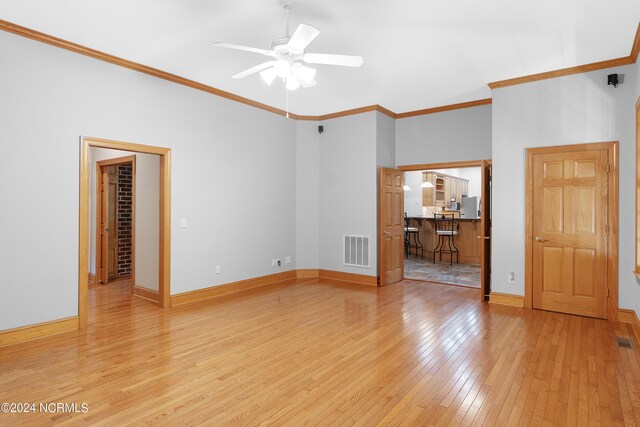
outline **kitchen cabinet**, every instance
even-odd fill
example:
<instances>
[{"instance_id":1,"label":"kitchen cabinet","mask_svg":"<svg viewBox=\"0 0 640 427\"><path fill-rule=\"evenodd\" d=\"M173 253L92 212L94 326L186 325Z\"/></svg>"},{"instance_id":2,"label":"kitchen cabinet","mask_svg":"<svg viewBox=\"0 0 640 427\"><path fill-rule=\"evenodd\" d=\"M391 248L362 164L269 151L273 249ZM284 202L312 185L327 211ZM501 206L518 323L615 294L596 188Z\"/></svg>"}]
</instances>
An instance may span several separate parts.
<instances>
[{"instance_id":1,"label":"kitchen cabinet","mask_svg":"<svg viewBox=\"0 0 640 427\"><path fill-rule=\"evenodd\" d=\"M422 182L430 182L434 187L422 187L423 199L423 206L431 206L442 207L449 206L452 197L455 197L456 202L461 203L463 195L468 195L468 180L430 171L424 171Z\"/></svg>"},{"instance_id":2,"label":"kitchen cabinet","mask_svg":"<svg viewBox=\"0 0 640 427\"><path fill-rule=\"evenodd\" d=\"M451 177L445 176L444 179L444 184L445 182L444 189L444 197L445 205L449 205L452 195L452 183L453 181Z\"/></svg>"}]
</instances>

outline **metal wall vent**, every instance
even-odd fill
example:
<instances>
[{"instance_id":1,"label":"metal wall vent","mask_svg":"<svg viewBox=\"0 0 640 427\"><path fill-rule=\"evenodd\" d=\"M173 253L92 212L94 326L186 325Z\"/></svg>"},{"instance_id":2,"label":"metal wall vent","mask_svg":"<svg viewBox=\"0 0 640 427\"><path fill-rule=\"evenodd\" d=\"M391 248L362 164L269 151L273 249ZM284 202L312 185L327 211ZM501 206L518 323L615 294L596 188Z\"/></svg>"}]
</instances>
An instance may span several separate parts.
<instances>
[{"instance_id":1,"label":"metal wall vent","mask_svg":"<svg viewBox=\"0 0 640 427\"><path fill-rule=\"evenodd\" d=\"M370 267L370 240L369 236L351 235L344 235L344 243L343 247L344 251L343 256L344 265L360 267Z\"/></svg>"},{"instance_id":2,"label":"metal wall vent","mask_svg":"<svg viewBox=\"0 0 640 427\"><path fill-rule=\"evenodd\" d=\"M616 342L619 347L624 348L633 349L633 344L631 339L626 337L621 337L617 336L616 338Z\"/></svg>"}]
</instances>

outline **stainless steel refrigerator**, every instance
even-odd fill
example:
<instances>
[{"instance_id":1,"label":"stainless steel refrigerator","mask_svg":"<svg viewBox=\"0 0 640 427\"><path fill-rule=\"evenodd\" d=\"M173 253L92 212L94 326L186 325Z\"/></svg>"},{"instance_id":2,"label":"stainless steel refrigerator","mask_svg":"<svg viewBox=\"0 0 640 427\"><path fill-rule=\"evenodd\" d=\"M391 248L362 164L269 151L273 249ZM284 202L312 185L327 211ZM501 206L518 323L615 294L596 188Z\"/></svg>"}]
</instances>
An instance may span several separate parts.
<instances>
[{"instance_id":1,"label":"stainless steel refrigerator","mask_svg":"<svg viewBox=\"0 0 640 427\"><path fill-rule=\"evenodd\" d=\"M479 218L478 211L478 197L475 196L473 197L462 196L461 217L466 218Z\"/></svg>"}]
</instances>

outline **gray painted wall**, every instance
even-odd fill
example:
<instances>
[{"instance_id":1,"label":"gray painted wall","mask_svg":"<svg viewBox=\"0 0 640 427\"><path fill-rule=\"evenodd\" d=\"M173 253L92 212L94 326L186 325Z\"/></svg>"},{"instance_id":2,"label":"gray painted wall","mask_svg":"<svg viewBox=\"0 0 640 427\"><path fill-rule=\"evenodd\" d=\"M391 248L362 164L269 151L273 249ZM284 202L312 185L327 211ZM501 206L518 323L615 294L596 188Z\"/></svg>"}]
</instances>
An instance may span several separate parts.
<instances>
[{"instance_id":1,"label":"gray painted wall","mask_svg":"<svg viewBox=\"0 0 640 427\"><path fill-rule=\"evenodd\" d=\"M413 117L396 120L396 164L400 166L425 163L434 163L454 161L491 159L492 155L492 130L491 126L492 108L491 104L475 107Z\"/></svg>"},{"instance_id":2,"label":"gray painted wall","mask_svg":"<svg viewBox=\"0 0 640 427\"><path fill-rule=\"evenodd\" d=\"M636 81L636 65L602 70L498 89L493 91L493 237L492 287L494 291L520 295L524 295L524 188L525 148L618 140L620 145L619 280L619 303L621 308L630 308L640 312L640 287L634 278L634 193L635 148L634 131L634 104L636 99L632 82ZM627 83L616 88L606 85L606 76L612 72L625 73ZM516 284L507 284L507 274L515 271Z\"/></svg>"},{"instance_id":3,"label":"gray painted wall","mask_svg":"<svg viewBox=\"0 0 640 427\"><path fill-rule=\"evenodd\" d=\"M320 158L319 167L320 184L319 200L320 222L319 249L320 268L373 276L377 275L376 243L377 239L376 207L377 199L376 184L376 111L334 119L323 122L324 132L320 137ZM370 268L351 267L343 265L343 238L344 234L370 235Z\"/></svg>"},{"instance_id":4,"label":"gray painted wall","mask_svg":"<svg viewBox=\"0 0 640 427\"><path fill-rule=\"evenodd\" d=\"M294 263L278 268L271 267L271 258L295 255L296 123L283 117L14 35L2 32L0 36L0 117L4 118L0 131L4 154L0 159L0 197L9 209L0 209L0 270L2 274L0 308L0 330L77 315L79 140L82 135L172 148L172 228L171 293L178 293L296 268ZM188 228L180 229L179 224L182 217L188 218ZM222 266L222 274L214 274L217 263ZM250 189L252 198L245 197Z\"/></svg>"},{"instance_id":5,"label":"gray painted wall","mask_svg":"<svg viewBox=\"0 0 640 427\"><path fill-rule=\"evenodd\" d=\"M396 164L396 120L380 112L376 112L376 163L377 167L395 168Z\"/></svg>"},{"instance_id":6,"label":"gray painted wall","mask_svg":"<svg viewBox=\"0 0 640 427\"><path fill-rule=\"evenodd\" d=\"M319 205L320 178L319 173L320 151L320 142L321 136L318 131L318 122L304 121L298 121L296 126L296 263L298 269L320 269L319 256L319 214L320 210Z\"/></svg>"}]
</instances>

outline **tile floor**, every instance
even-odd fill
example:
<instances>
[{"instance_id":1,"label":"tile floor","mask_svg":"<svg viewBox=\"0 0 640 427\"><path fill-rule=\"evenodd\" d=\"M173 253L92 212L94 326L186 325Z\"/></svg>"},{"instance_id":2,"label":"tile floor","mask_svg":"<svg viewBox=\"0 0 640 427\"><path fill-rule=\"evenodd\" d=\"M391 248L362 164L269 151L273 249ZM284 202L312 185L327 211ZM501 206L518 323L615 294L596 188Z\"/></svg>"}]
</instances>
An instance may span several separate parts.
<instances>
[{"instance_id":1,"label":"tile floor","mask_svg":"<svg viewBox=\"0 0 640 427\"><path fill-rule=\"evenodd\" d=\"M480 288L480 265L456 263L450 266L448 258L445 263L444 256L442 262L438 261L434 264L432 260L424 258L423 259L413 255L405 259L404 270L404 275L405 279L420 280L454 284L464 286Z\"/></svg>"}]
</instances>

